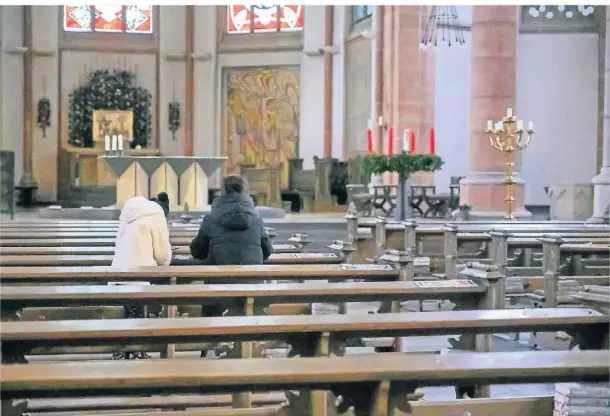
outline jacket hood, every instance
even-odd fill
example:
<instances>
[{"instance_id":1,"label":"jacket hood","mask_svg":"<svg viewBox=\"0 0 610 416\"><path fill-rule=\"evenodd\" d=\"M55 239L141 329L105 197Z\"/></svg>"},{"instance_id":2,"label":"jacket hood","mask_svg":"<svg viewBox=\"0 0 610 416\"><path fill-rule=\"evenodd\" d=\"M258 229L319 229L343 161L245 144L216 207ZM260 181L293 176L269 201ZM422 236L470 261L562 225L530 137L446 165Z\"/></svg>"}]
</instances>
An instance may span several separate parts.
<instances>
[{"instance_id":1,"label":"jacket hood","mask_svg":"<svg viewBox=\"0 0 610 416\"><path fill-rule=\"evenodd\" d=\"M141 218L156 215L161 215L165 221L165 216L163 208L157 203L141 196L137 196L127 200L124 204L119 219L121 223L131 223Z\"/></svg>"},{"instance_id":2,"label":"jacket hood","mask_svg":"<svg viewBox=\"0 0 610 416\"><path fill-rule=\"evenodd\" d=\"M231 230L248 230L253 224L256 213L254 203L251 197L245 193L240 194L222 195L215 198L212 205L211 215L217 218L219 226Z\"/></svg>"}]
</instances>

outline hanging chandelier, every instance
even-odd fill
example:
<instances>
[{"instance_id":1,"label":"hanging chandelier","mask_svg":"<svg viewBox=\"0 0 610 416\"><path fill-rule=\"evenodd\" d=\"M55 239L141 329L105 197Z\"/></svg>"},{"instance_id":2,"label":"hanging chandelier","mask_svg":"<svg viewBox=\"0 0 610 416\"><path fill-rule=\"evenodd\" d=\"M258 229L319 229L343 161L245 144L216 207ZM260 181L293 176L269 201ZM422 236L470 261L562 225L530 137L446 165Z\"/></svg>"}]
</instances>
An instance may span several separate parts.
<instances>
[{"instance_id":1,"label":"hanging chandelier","mask_svg":"<svg viewBox=\"0 0 610 416\"><path fill-rule=\"evenodd\" d=\"M592 15L594 12L594 7L591 5L577 5L579 6L571 5L567 5L549 6L541 5L537 6L533 5L534 6L529 6L528 13L533 17L545 17L548 19L552 19L556 13L563 13L565 17L569 19L573 18L576 13L580 13L582 16L586 17Z\"/></svg>"},{"instance_id":2,"label":"hanging chandelier","mask_svg":"<svg viewBox=\"0 0 610 416\"><path fill-rule=\"evenodd\" d=\"M439 41L446 42L448 46L459 45L464 45L465 41L463 33L463 29L460 24L456 8L455 6L432 6L431 12L429 16L427 24L423 31L420 49L424 50L431 46L437 47Z\"/></svg>"}]
</instances>

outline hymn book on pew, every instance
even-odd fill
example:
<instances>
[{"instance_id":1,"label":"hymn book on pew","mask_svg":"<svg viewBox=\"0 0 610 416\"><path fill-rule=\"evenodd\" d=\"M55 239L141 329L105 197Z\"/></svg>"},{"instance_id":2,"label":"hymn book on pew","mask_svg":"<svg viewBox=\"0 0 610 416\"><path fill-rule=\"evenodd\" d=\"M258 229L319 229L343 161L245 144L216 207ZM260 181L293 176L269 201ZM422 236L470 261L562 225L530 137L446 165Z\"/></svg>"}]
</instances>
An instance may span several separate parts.
<instances>
[{"instance_id":1,"label":"hymn book on pew","mask_svg":"<svg viewBox=\"0 0 610 416\"><path fill-rule=\"evenodd\" d=\"M554 396L554 412L553 416L610 416L610 385L607 383L557 383Z\"/></svg>"}]
</instances>

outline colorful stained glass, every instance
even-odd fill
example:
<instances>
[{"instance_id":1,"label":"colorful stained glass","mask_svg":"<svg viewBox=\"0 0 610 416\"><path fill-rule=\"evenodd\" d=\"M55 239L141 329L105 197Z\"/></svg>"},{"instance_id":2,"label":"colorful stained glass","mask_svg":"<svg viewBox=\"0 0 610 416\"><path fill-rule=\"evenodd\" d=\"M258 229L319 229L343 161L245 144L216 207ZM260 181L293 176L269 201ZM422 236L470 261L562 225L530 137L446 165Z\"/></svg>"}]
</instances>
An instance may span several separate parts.
<instances>
[{"instance_id":1,"label":"colorful stained glass","mask_svg":"<svg viewBox=\"0 0 610 416\"><path fill-rule=\"evenodd\" d=\"M64 31L85 32L89 31L104 32L150 33L152 33L152 6L148 5L130 5L126 6L118 5L72 6L68 5L64 7ZM93 12L94 23L92 26L92 10Z\"/></svg>"},{"instance_id":2,"label":"colorful stained glass","mask_svg":"<svg viewBox=\"0 0 610 416\"><path fill-rule=\"evenodd\" d=\"M303 26L303 20L302 5L285 5L280 7L280 31L291 31L302 30Z\"/></svg>"},{"instance_id":3,"label":"colorful stained glass","mask_svg":"<svg viewBox=\"0 0 610 416\"><path fill-rule=\"evenodd\" d=\"M233 34L274 32L281 31L291 31L302 30L303 26L303 6L299 5L285 5L281 6L277 5L229 5L228 10L227 32Z\"/></svg>"},{"instance_id":4,"label":"colorful stained glass","mask_svg":"<svg viewBox=\"0 0 610 416\"><path fill-rule=\"evenodd\" d=\"M131 33L152 33L152 6L134 5L126 6L125 16L126 18L126 32Z\"/></svg>"},{"instance_id":5,"label":"colorful stained glass","mask_svg":"<svg viewBox=\"0 0 610 416\"><path fill-rule=\"evenodd\" d=\"M95 32L121 32L123 27L122 14L122 5L95 5Z\"/></svg>"},{"instance_id":6,"label":"colorful stained glass","mask_svg":"<svg viewBox=\"0 0 610 416\"><path fill-rule=\"evenodd\" d=\"M90 6L84 5L64 5L64 31L82 32L91 30L91 11Z\"/></svg>"}]
</instances>

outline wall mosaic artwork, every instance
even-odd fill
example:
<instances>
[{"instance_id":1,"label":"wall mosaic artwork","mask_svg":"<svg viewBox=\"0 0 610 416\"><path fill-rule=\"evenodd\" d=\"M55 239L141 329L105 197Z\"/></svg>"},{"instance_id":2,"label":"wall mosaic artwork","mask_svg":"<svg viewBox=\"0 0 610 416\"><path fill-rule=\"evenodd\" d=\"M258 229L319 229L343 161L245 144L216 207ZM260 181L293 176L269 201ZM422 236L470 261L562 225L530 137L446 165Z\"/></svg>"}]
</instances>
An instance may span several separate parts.
<instances>
[{"instance_id":1,"label":"wall mosaic artwork","mask_svg":"<svg viewBox=\"0 0 610 416\"><path fill-rule=\"evenodd\" d=\"M224 139L223 147L228 158L227 173L239 172L241 165L263 167L283 165L282 187L286 187L288 180L288 159L297 157L300 116L300 68L296 66L285 66L283 67L260 67L228 69L226 73L226 84Z\"/></svg>"}]
</instances>

